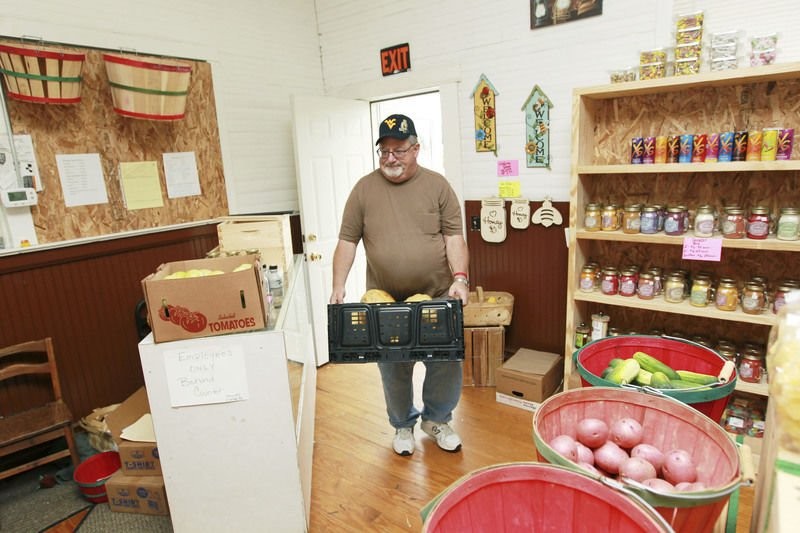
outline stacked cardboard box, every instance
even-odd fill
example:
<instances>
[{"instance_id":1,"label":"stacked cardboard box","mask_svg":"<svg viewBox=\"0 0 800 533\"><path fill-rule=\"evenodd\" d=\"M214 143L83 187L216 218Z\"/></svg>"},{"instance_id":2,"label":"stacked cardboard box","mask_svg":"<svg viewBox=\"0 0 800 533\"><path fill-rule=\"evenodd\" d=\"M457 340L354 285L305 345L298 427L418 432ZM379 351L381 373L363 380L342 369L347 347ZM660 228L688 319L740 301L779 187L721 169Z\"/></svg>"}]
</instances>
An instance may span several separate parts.
<instances>
[{"instance_id":1,"label":"stacked cardboard box","mask_svg":"<svg viewBox=\"0 0 800 533\"><path fill-rule=\"evenodd\" d=\"M122 467L106 483L109 507L112 511L162 515L169 514L166 492L156 442L127 440L122 436L123 430L138 422L147 427L150 410L145 388L141 387L115 410L107 416L107 424L118 447Z\"/></svg>"},{"instance_id":2,"label":"stacked cardboard box","mask_svg":"<svg viewBox=\"0 0 800 533\"><path fill-rule=\"evenodd\" d=\"M539 404L558 390L563 380L564 358L556 354L521 348L512 357L496 370L496 398L498 402L533 411L537 408Z\"/></svg>"}]
</instances>

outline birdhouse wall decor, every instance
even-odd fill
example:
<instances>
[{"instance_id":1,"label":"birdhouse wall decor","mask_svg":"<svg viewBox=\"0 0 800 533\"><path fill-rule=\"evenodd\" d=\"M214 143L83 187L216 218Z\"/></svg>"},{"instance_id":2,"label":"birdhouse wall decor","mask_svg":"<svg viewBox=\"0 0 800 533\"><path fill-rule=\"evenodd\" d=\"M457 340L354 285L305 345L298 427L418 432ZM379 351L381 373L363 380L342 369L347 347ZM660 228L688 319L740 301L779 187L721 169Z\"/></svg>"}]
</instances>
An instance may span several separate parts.
<instances>
[{"instance_id":1,"label":"birdhouse wall decor","mask_svg":"<svg viewBox=\"0 0 800 533\"><path fill-rule=\"evenodd\" d=\"M526 141L525 145L527 168L542 167L550 168L550 110L554 105L537 84L536 84L521 109L525 112L526 134Z\"/></svg>"},{"instance_id":2,"label":"birdhouse wall decor","mask_svg":"<svg viewBox=\"0 0 800 533\"><path fill-rule=\"evenodd\" d=\"M475 138L475 146L477 152L492 152L497 155L496 117L495 98L498 93L485 75L481 74L479 81L475 87L472 94L474 102Z\"/></svg>"}]
</instances>

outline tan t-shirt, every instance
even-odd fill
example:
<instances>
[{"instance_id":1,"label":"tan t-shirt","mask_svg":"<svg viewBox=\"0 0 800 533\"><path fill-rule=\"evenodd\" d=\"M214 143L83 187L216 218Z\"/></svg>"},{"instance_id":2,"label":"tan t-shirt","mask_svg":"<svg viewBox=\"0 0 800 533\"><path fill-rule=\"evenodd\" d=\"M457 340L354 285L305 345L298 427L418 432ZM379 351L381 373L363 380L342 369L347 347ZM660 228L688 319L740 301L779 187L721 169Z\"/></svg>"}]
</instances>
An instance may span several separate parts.
<instances>
[{"instance_id":1,"label":"tan t-shirt","mask_svg":"<svg viewBox=\"0 0 800 533\"><path fill-rule=\"evenodd\" d=\"M417 173L407 181L397 184L387 181L378 169L360 179L353 188L345 206L339 238L354 243L363 240L367 258L367 289L377 288L388 291L398 302L415 293L425 293L433 297L445 296L452 282L452 277L445 250L444 235L458 235L462 233L462 222L459 201L451 186L441 174L419 167Z\"/></svg>"}]
</instances>

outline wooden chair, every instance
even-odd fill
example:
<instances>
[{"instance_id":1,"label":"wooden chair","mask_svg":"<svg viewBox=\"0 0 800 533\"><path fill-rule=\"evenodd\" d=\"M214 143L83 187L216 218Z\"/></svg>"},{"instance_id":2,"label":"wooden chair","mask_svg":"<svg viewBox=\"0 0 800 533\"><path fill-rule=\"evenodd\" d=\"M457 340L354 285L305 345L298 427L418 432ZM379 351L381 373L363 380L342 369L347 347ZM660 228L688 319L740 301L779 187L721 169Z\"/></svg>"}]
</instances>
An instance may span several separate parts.
<instances>
[{"instance_id":1,"label":"wooden chair","mask_svg":"<svg viewBox=\"0 0 800 533\"><path fill-rule=\"evenodd\" d=\"M79 458L72 429L73 416L63 399L52 341L50 337L40 340L27 342L0 349L0 468L0 480L65 457L71 457L73 466L78 466ZM43 444L62 437L66 439L67 449L55 451ZM37 454L22 452L34 447L40 447Z\"/></svg>"}]
</instances>

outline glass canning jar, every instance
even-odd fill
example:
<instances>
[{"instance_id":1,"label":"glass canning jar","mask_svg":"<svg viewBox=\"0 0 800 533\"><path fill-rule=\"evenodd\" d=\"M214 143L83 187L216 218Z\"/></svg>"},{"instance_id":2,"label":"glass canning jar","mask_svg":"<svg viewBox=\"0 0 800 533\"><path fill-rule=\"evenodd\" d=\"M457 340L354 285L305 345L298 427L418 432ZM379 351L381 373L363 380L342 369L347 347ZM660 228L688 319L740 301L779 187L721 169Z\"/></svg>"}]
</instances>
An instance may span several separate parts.
<instances>
[{"instance_id":1,"label":"glass canning jar","mask_svg":"<svg viewBox=\"0 0 800 533\"><path fill-rule=\"evenodd\" d=\"M800 239L800 209L793 207L785 207L780 209L780 215L777 226L776 237L781 240L796 240Z\"/></svg>"},{"instance_id":2,"label":"glass canning jar","mask_svg":"<svg viewBox=\"0 0 800 533\"><path fill-rule=\"evenodd\" d=\"M710 297L711 293L711 285L710 280L703 278L696 278L693 281L690 296L690 304L696 307L706 307L711 299Z\"/></svg>"},{"instance_id":3,"label":"glass canning jar","mask_svg":"<svg viewBox=\"0 0 800 533\"><path fill-rule=\"evenodd\" d=\"M770 215L769 208L764 206L756 206L751 208L746 224L746 236L750 239L757 239L761 240L766 239L769 233L770 223Z\"/></svg>"},{"instance_id":4,"label":"glass canning jar","mask_svg":"<svg viewBox=\"0 0 800 533\"><path fill-rule=\"evenodd\" d=\"M723 216L722 215L721 231L724 238L735 239L740 239L745 237L746 233L745 227L744 210L738 207L727 207Z\"/></svg>"},{"instance_id":5,"label":"glass canning jar","mask_svg":"<svg viewBox=\"0 0 800 533\"><path fill-rule=\"evenodd\" d=\"M667 276L664 285L664 297L667 302L674 303L679 303L684 300L685 292L685 277L679 274L672 273Z\"/></svg>"},{"instance_id":6,"label":"glass canning jar","mask_svg":"<svg viewBox=\"0 0 800 533\"><path fill-rule=\"evenodd\" d=\"M725 311L735 311L737 308L739 296L739 292L736 281L731 278L721 278L715 292L715 301L717 309Z\"/></svg>"},{"instance_id":7,"label":"glass canning jar","mask_svg":"<svg viewBox=\"0 0 800 533\"><path fill-rule=\"evenodd\" d=\"M695 236L703 238L713 237L715 219L714 208L709 205L702 205L697 208L694 221L694 226L693 230Z\"/></svg>"},{"instance_id":8,"label":"glass canning jar","mask_svg":"<svg viewBox=\"0 0 800 533\"><path fill-rule=\"evenodd\" d=\"M587 231L600 231L601 227L601 222L602 206L597 203L590 203L585 206L584 217L584 229Z\"/></svg>"},{"instance_id":9,"label":"glass canning jar","mask_svg":"<svg viewBox=\"0 0 800 533\"><path fill-rule=\"evenodd\" d=\"M617 206L613 204L605 206L602 211L601 220L601 231L615 231L620 229L621 225L619 210Z\"/></svg>"},{"instance_id":10,"label":"glass canning jar","mask_svg":"<svg viewBox=\"0 0 800 533\"><path fill-rule=\"evenodd\" d=\"M766 304L766 295L764 287L761 284L752 282L748 282L743 289L741 303L743 311L748 314L760 314L764 311Z\"/></svg>"},{"instance_id":11,"label":"glass canning jar","mask_svg":"<svg viewBox=\"0 0 800 533\"><path fill-rule=\"evenodd\" d=\"M635 234L640 232L641 220L641 209L639 205L633 205L629 206L626 206L623 211L622 222L622 228L624 233L629 234Z\"/></svg>"}]
</instances>

